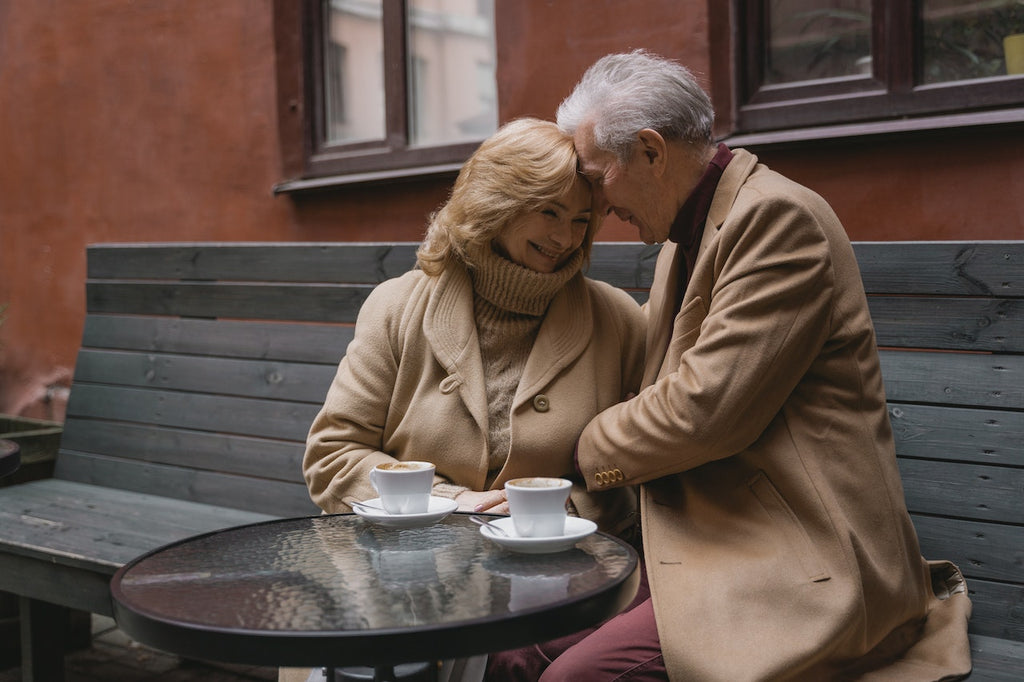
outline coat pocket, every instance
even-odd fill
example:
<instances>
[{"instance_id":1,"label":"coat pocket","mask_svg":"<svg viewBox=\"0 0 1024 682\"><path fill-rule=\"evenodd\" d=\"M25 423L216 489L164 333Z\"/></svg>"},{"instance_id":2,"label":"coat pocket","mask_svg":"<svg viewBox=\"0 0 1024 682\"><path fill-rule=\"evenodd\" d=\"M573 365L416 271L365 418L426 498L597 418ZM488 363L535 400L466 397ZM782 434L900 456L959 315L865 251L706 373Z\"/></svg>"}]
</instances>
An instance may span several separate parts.
<instances>
[{"instance_id":1,"label":"coat pocket","mask_svg":"<svg viewBox=\"0 0 1024 682\"><path fill-rule=\"evenodd\" d=\"M771 519L786 545L794 552L796 558L810 581L817 582L828 580L830 576L818 552L798 518L764 472L759 472L748 484L752 492Z\"/></svg>"}]
</instances>

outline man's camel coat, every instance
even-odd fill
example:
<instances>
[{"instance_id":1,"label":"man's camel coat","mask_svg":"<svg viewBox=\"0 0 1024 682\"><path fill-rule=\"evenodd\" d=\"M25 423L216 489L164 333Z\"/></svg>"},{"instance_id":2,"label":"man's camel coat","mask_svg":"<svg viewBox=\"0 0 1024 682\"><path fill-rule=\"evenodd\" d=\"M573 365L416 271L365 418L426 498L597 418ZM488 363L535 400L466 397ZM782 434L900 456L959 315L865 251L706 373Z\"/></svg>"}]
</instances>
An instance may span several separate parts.
<instances>
[{"instance_id":1,"label":"man's camel coat","mask_svg":"<svg viewBox=\"0 0 1024 682\"><path fill-rule=\"evenodd\" d=\"M606 410L587 426L579 441L578 462L591 490L641 483L642 534L659 635L671 680L934 680L970 670L966 623L971 609L960 574L950 563L924 561L904 503L873 329L854 253L839 221L822 198L765 167L746 151L737 149L715 192L692 277L676 314L674 296L684 262L681 250L666 242L659 257L650 302L645 387L635 399ZM933 575L946 586L939 595L933 589Z\"/></svg>"}]
</instances>

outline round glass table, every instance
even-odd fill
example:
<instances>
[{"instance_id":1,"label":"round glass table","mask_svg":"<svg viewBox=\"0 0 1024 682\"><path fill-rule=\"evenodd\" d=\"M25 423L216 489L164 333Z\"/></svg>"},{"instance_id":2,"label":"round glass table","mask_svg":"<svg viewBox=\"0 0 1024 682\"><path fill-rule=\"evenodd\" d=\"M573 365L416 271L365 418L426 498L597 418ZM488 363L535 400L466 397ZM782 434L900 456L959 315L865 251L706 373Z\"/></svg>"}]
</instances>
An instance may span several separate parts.
<instances>
[{"instance_id":1,"label":"round glass table","mask_svg":"<svg viewBox=\"0 0 1024 682\"><path fill-rule=\"evenodd\" d=\"M546 554L516 554L487 539L465 514L455 513L435 525L409 529L384 528L352 514L284 519L222 530L184 540L143 555L122 567L111 580L115 620L128 635L143 644L188 657L258 665L306 667L373 666L471 656L555 638L592 626L620 612L634 597L639 583L638 556L628 544L599 532L586 537L569 550Z\"/></svg>"}]
</instances>

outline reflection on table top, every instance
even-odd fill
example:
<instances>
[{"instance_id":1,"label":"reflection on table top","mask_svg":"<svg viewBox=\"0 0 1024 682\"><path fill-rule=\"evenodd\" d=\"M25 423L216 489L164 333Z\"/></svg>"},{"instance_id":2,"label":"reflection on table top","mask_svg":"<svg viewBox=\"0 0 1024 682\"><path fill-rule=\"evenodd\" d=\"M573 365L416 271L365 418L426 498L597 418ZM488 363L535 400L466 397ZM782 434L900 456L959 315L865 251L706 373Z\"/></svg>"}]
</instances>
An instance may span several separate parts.
<instances>
[{"instance_id":1,"label":"reflection on table top","mask_svg":"<svg viewBox=\"0 0 1024 682\"><path fill-rule=\"evenodd\" d=\"M566 634L594 624L620 611L635 594L638 578L636 553L624 543L601 534L590 535L569 551L539 555L514 554L485 539L464 514L454 514L438 524L418 529L386 529L349 514L268 522L216 532L171 545L125 565L111 582L116 617L123 630L143 643L187 656L264 665L368 665L469 655L518 646Z\"/></svg>"}]
</instances>

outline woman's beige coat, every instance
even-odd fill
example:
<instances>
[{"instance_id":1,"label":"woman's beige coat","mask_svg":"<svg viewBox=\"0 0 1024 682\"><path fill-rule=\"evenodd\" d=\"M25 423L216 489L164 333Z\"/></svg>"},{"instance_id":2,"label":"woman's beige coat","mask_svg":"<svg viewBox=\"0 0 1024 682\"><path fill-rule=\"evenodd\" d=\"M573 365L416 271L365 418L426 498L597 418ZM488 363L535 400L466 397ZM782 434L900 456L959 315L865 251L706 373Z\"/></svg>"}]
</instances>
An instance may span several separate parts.
<instances>
[{"instance_id":1,"label":"woman's beige coat","mask_svg":"<svg viewBox=\"0 0 1024 682\"><path fill-rule=\"evenodd\" d=\"M303 470L314 502L327 512L348 511L343 499L349 495L361 500L376 497L367 475L376 464L394 459L434 461L440 480L478 490L502 487L506 480L521 476L574 476L573 453L578 434L595 414L637 390L643 369L643 351L646 323L639 305L625 292L577 274L552 300L524 370L512 407L510 456L497 477L488 481L487 428L488 414L484 375L474 317L472 281L464 267L456 264L435 278L416 270L377 286L361 309L354 336L308 438ZM635 493L625 489L589 492L577 485L571 497L580 515L596 520L603 529L616 531L630 522L635 506Z\"/></svg>"},{"instance_id":2,"label":"woman's beige coat","mask_svg":"<svg viewBox=\"0 0 1024 682\"><path fill-rule=\"evenodd\" d=\"M862 677L874 680L932 680L970 670L966 623L971 608L959 572L947 562L931 567L952 592L937 595L904 504L872 325L854 253L836 216L820 197L764 167L749 153L737 149L715 192L696 264L679 313L673 316L671 293L677 289L681 253L669 242L661 251L652 292L645 389L635 399L605 411L582 433L578 458L589 488L598 491L610 472L622 471L625 485L641 484L642 533L657 623L667 668L672 680L826 680Z\"/></svg>"}]
</instances>

